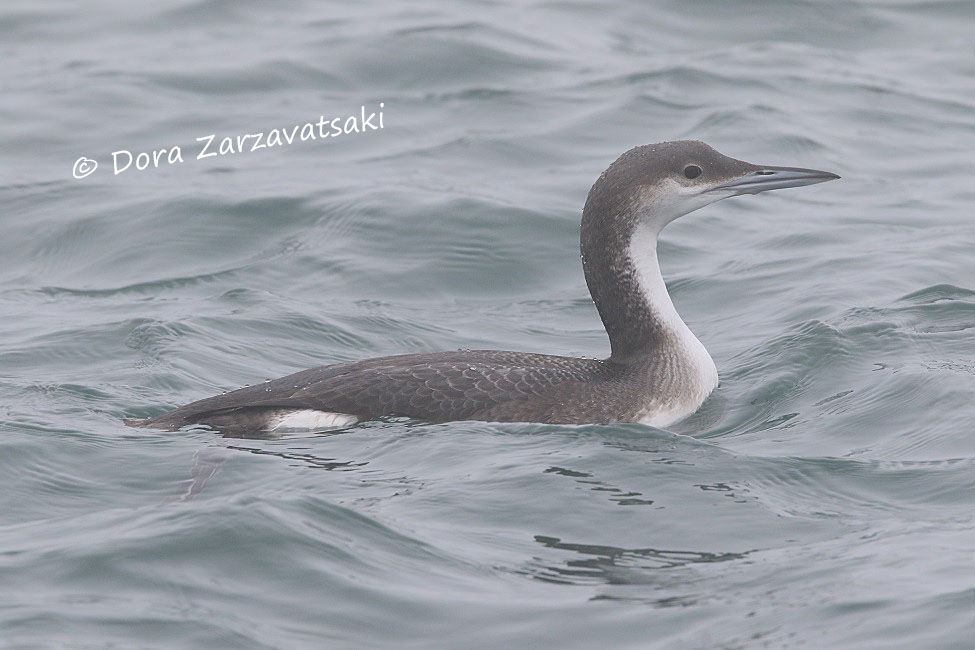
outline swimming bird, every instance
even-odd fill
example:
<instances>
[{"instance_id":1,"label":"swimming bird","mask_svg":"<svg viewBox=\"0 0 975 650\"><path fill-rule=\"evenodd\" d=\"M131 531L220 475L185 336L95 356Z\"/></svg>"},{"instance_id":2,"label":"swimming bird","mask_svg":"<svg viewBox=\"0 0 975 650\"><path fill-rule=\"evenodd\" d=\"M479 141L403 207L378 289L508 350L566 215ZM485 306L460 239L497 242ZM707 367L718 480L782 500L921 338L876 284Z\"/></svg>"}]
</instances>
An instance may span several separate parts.
<instances>
[{"instance_id":1,"label":"swimming bird","mask_svg":"<svg viewBox=\"0 0 975 650\"><path fill-rule=\"evenodd\" d=\"M229 436L266 435L294 431L321 431L348 427L361 421L390 416L437 422L464 420L579 424L633 422L664 428L695 412L719 383L715 362L676 311L661 274L656 251L659 232L676 218L724 198L776 189L809 185L839 178L836 174L811 169L757 165L728 157L699 141L673 141L635 147L623 154L604 171L591 188L582 213L580 244L586 282L607 334L612 352L605 360L508 351L470 350L399 355L323 366L197 401L151 418L125 420L128 425L173 430L194 424L207 425Z\"/></svg>"}]
</instances>

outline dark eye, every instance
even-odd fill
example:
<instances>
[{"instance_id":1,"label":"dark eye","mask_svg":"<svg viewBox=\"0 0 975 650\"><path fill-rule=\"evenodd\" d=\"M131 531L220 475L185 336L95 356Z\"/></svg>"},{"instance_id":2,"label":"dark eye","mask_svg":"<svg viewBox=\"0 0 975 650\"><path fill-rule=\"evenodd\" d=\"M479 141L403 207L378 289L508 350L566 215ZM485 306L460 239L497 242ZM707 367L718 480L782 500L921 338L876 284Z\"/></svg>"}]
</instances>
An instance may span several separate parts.
<instances>
[{"instance_id":1,"label":"dark eye","mask_svg":"<svg viewBox=\"0 0 975 650\"><path fill-rule=\"evenodd\" d=\"M702 171L701 167L692 164L685 167L683 171L684 176L689 179L693 179L701 175Z\"/></svg>"}]
</instances>

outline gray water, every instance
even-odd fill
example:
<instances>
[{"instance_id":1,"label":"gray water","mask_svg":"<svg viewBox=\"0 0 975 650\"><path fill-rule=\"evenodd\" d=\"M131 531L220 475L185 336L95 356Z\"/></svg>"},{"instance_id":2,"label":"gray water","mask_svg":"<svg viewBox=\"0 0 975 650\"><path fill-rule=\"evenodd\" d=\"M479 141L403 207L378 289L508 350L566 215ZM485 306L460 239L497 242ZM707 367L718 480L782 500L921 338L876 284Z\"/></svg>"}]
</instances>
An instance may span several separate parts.
<instances>
[{"instance_id":1,"label":"gray water","mask_svg":"<svg viewBox=\"0 0 975 650\"><path fill-rule=\"evenodd\" d=\"M975 137L975 4L967 0L900 2L513 2L335 3L188 0L170 3L7 1L0 19L0 647L856 647L963 648L975 638L975 219L972 214ZM643 427L377 421L332 435L237 441L204 429L175 433L128 429L120 421L320 364L387 354L462 348L497 348L601 357L609 349L578 265L578 219L590 184L617 155L634 145L679 138L702 139L736 159L834 170L842 181L720 202L669 226L660 244L661 264L678 309L717 361L722 384L697 415L668 431ZM380 110L384 128L198 159L202 137L221 139ZM150 152L166 148L158 167L114 173L112 151ZM99 164L89 177L74 179L72 167L83 155ZM166 163L176 145L184 161Z\"/></svg>"}]
</instances>

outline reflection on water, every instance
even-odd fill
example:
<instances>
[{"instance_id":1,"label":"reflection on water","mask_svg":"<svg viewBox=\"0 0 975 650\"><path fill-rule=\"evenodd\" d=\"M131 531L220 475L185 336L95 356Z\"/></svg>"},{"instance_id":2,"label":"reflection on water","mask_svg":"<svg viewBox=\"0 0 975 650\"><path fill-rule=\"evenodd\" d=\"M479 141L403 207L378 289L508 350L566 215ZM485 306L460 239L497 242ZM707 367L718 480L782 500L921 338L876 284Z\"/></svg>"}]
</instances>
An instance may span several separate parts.
<instances>
[{"instance_id":1,"label":"reflection on water","mask_svg":"<svg viewBox=\"0 0 975 650\"><path fill-rule=\"evenodd\" d=\"M539 580L564 584L652 584L659 579L652 573L661 570L674 569L694 564L727 562L746 558L750 553L724 553L646 548L621 548L610 546L564 542L557 538L535 535L535 541L546 548L567 551L577 558L565 560L563 564L544 563L536 559L524 572Z\"/></svg>"},{"instance_id":2,"label":"reflection on water","mask_svg":"<svg viewBox=\"0 0 975 650\"><path fill-rule=\"evenodd\" d=\"M209 444L199 449L194 455L194 461L189 478L181 482L181 493L169 500L176 501L186 501L200 494L210 480L216 476L223 465L233 457L233 452L244 452L264 456L271 456L290 461L295 461L307 467L327 470L346 471L366 466L368 462L343 461L333 458L316 456L312 453L256 447L250 447L234 444ZM283 439L298 439L312 437L319 438L337 435L342 432L330 431L321 433L300 435L294 434L287 436L269 436L264 439L279 441ZM248 436L248 440L257 438Z\"/></svg>"}]
</instances>

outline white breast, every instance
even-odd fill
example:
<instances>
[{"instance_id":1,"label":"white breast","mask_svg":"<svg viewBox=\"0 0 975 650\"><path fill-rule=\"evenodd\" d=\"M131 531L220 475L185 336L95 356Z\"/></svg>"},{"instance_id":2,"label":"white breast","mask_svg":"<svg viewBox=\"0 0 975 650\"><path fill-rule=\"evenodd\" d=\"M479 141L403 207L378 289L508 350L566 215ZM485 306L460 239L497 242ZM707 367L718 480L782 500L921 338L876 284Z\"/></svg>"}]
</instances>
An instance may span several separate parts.
<instances>
[{"instance_id":1,"label":"white breast","mask_svg":"<svg viewBox=\"0 0 975 650\"><path fill-rule=\"evenodd\" d=\"M663 427L683 419L697 410L718 384L718 376L715 363L705 347L682 320L672 302L660 271L656 250L657 233L649 226L637 226L631 239L628 253L636 271L639 284L649 307L656 315L669 335L668 354L677 360L676 366L681 375L680 379L670 383L681 388L673 394L652 396L654 405L641 415L639 421L650 426Z\"/></svg>"}]
</instances>

